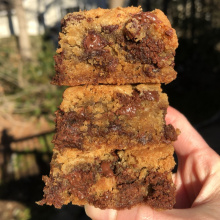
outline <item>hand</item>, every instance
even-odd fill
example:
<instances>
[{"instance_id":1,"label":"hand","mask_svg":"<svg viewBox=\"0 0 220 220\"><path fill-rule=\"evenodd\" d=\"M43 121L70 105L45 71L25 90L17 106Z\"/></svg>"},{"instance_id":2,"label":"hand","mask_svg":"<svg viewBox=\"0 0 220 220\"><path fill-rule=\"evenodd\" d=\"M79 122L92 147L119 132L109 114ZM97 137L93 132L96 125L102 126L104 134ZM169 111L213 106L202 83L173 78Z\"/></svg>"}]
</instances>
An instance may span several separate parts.
<instances>
[{"instance_id":1,"label":"hand","mask_svg":"<svg viewBox=\"0 0 220 220\"><path fill-rule=\"evenodd\" d=\"M178 166L177 173L173 174L173 178L177 191L175 209L162 211L157 211L145 205L136 206L130 209L120 210L120 211L109 209L105 210L101 210L88 205L85 208L87 215L91 217L94 220L167 220L196 219L201 220L220 219L220 158L218 154L210 148L204 140L191 125L183 115L173 108L169 106L166 118L166 122L181 130L181 134L179 135L178 140L173 144L178 158Z\"/></svg>"}]
</instances>

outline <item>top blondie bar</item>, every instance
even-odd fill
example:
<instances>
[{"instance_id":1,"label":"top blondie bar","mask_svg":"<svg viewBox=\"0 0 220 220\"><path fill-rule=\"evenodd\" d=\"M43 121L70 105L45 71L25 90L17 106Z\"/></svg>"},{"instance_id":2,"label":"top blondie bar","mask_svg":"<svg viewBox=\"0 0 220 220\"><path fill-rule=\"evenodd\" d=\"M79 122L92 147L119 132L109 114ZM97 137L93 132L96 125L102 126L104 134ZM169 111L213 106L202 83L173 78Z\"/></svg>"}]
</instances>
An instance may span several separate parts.
<instances>
[{"instance_id":1,"label":"top blondie bar","mask_svg":"<svg viewBox=\"0 0 220 220\"><path fill-rule=\"evenodd\" d=\"M176 72L174 69L174 57L178 42L175 30L171 26L169 21L162 11L157 9L151 12L143 12L140 7L133 7L121 8L119 7L114 9L101 9L101 8L71 13L67 14L61 21L62 30L59 36L59 47L55 56L55 64L56 74L52 81L52 84L59 85L74 86L78 85L117 84L117 85L143 83L163 83L167 84L176 78Z\"/></svg>"}]
</instances>

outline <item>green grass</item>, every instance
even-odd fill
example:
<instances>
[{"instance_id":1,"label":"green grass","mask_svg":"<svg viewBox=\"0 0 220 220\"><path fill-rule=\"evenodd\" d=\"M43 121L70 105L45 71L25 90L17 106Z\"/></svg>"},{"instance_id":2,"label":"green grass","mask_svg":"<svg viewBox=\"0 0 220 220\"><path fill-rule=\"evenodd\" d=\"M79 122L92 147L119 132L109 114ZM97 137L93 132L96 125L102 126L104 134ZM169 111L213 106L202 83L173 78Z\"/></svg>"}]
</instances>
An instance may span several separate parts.
<instances>
[{"instance_id":1,"label":"green grass","mask_svg":"<svg viewBox=\"0 0 220 220\"><path fill-rule=\"evenodd\" d=\"M5 99L4 99L0 98L0 105L2 106L3 112L7 112L5 105L5 100L13 107L10 113L15 114L20 114L26 117L35 116L37 117L43 115L47 117L55 112L62 99L62 94L65 88L53 86L49 83L54 75L55 75L53 55L55 54L55 48L51 41L47 40L42 36L41 36L31 38L32 44L33 59L31 61L23 62L20 58L18 51L15 37L0 40L0 84L4 93Z\"/></svg>"}]
</instances>

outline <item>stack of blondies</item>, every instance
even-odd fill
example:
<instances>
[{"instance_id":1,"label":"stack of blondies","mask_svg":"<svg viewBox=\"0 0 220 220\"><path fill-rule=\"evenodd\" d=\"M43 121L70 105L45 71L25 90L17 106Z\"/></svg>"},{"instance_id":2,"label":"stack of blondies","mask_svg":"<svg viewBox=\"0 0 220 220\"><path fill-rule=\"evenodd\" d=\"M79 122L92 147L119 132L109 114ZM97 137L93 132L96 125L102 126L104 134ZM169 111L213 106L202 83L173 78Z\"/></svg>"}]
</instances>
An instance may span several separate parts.
<instances>
[{"instance_id":1,"label":"stack of blondies","mask_svg":"<svg viewBox=\"0 0 220 220\"><path fill-rule=\"evenodd\" d=\"M89 204L102 209L108 208L119 209L129 208L138 204L146 204L156 209L171 209L175 203L175 188L172 178L172 170L175 164L173 156L174 150L172 143L177 139L177 132L172 125L165 123L165 117L168 105L167 95L161 91L161 83L167 84L176 78L176 73L174 69L174 56L178 43L176 33L165 15L159 10L144 13L140 7L127 7L129 8L97 9L67 14L61 22L62 30L59 39L59 47L55 56L56 75L51 84L69 86L63 94L63 100L59 108L56 112L56 133L53 140L54 146L49 177L42 177L45 183L44 198L38 203L52 205L58 208L71 202L77 205Z\"/></svg>"}]
</instances>

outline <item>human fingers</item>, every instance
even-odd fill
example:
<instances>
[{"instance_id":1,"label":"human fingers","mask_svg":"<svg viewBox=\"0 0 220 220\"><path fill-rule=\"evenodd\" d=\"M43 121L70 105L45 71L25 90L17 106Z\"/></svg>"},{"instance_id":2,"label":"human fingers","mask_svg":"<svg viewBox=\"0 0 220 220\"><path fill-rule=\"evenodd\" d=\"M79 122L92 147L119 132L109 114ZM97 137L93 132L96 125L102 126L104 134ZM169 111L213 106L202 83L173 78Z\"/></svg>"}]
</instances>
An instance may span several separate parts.
<instances>
[{"instance_id":1,"label":"human fingers","mask_svg":"<svg viewBox=\"0 0 220 220\"><path fill-rule=\"evenodd\" d=\"M136 206L130 209L120 210L119 211L111 209L102 210L88 205L85 208L87 215L93 220L181 220L208 219L216 219L218 218L214 218L219 215L218 206L215 204L208 205L204 204L206 205L201 205L200 207L196 207L189 209L175 209L171 210L159 211L153 209L149 207L144 205Z\"/></svg>"},{"instance_id":2,"label":"human fingers","mask_svg":"<svg viewBox=\"0 0 220 220\"><path fill-rule=\"evenodd\" d=\"M190 207L198 202L202 203L207 196L207 190L203 197L198 196L206 181L209 176L216 172L218 168L219 160L219 155L211 149L205 141L182 114L173 108L169 106L167 113L166 121L171 124L175 127L180 129L181 133L178 138L178 140L174 143L175 151L178 157L178 171L176 175L174 180L177 190L176 203L175 208L185 208Z\"/></svg>"},{"instance_id":3,"label":"human fingers","mask_svg":"<svg viewBox=\"0 0 220 220\"><path fill-rule=\"evenodd\" d=\"M94 220L131 220L154 219L153 216L153 214L154 210L147 206L144 206L144 209L142 209L142 206L136 206L130 209L118 210L109 209L103 210L96 208L92 206L87 205L86 207L85 205L86 214L91 218ZM147 216L146 214L147 211Z\"/></svg>"},{"instance_id":4,"label":"human fingers","mask_svg":"<svg viewBox=\"0 0 220 220\"><path fill-rule=\"evenodd\" d=\"M93 220L103 220L101 219L110 220L115 220L117 217L117 210L112 209L108 209L102 210L98 208L96 208L93 206L89 205L85 205L85 211L87 215L88 216Z\"/></svg>"},{"instance_id":5,"label":"human fingers","mask_svg":"<svg viewBox=\"0 0 220 220\"><path fill-rule=\"evenodd\" d=\"M181 133L178 137L177 141L175 142L174 143L175 150L177 154L183 156L188 155L192 152L197 150L201 150L209 148L208 144L207 144L201 136L193 127L189 122L185 116L175 109L169 106L167 110L166 120L167 124L172 124L174 127L179 129Z\"/></svg>"},{"instance_id":6,"label":"human fingers","mask_svg":"<svg viewBox=\"0 0 220 220\"><path fill-rule=\"evenodd\" d=\"M190 174L194 173L195 174L200 176L196 178L204 179L207 175L211 174L213 170L218 169L217 165L219 162L219 155L213 150L209 146L202 137L193 127L186 118L185 116L172 107L168 107L167 111L166 122L171 124L175 127L180 129L181 133L178 138L174 143L175 151L178 157L178 168L183 169L186 173ZM189 181L193 182L195 180L191 179Z\"/></svg>"},{"instance_id":7,"label":"human fingers","mask_svg":"<svg viewBox=\"0 0 220 220\"><path fill-rule=\"evenodd\" d=\"M186 209L176 209L158 212L159 211L154 210L147 206L136 206L129 210L122 210L118 211L114 210L101 210L90 206L86 206L86 213L94 220L99 220L103 219L108 220L137 220L150 219L154 220L161 219L166 220L179 219L213 219L220 213L215 210L219 208L219 186L220 178L218 174L220 170L219 163L219 156L211 149L183 115L169 106L166 121L172 124L180 129L182 133L175 145L175 149L180 159L179 173L175 174L174 179L177 185L177 202L180 208L192 207L194 208ZM184 199L186 202L185 207L181 204ZM187 201L188 197L191 197L189 202ZM181 187L185 190L180 189Z\"/></svg>"},{"instance_id":8,"label":"human fingers","mask_svg":"<svg viewBox=\"0 0 220 220\"><path fill-rule=\"evenodd\" d=\"M169 219L170 215L164 215L164 212L158 211L156 211L148 206L143 205L139 205L131 208L132 209L116 210L110 209L102 210L98 208L96 208L92 206L87 205L85 208L87 215L94 220L153 220L162 219L164 220Z\"/></svg>"}]
</instances>

